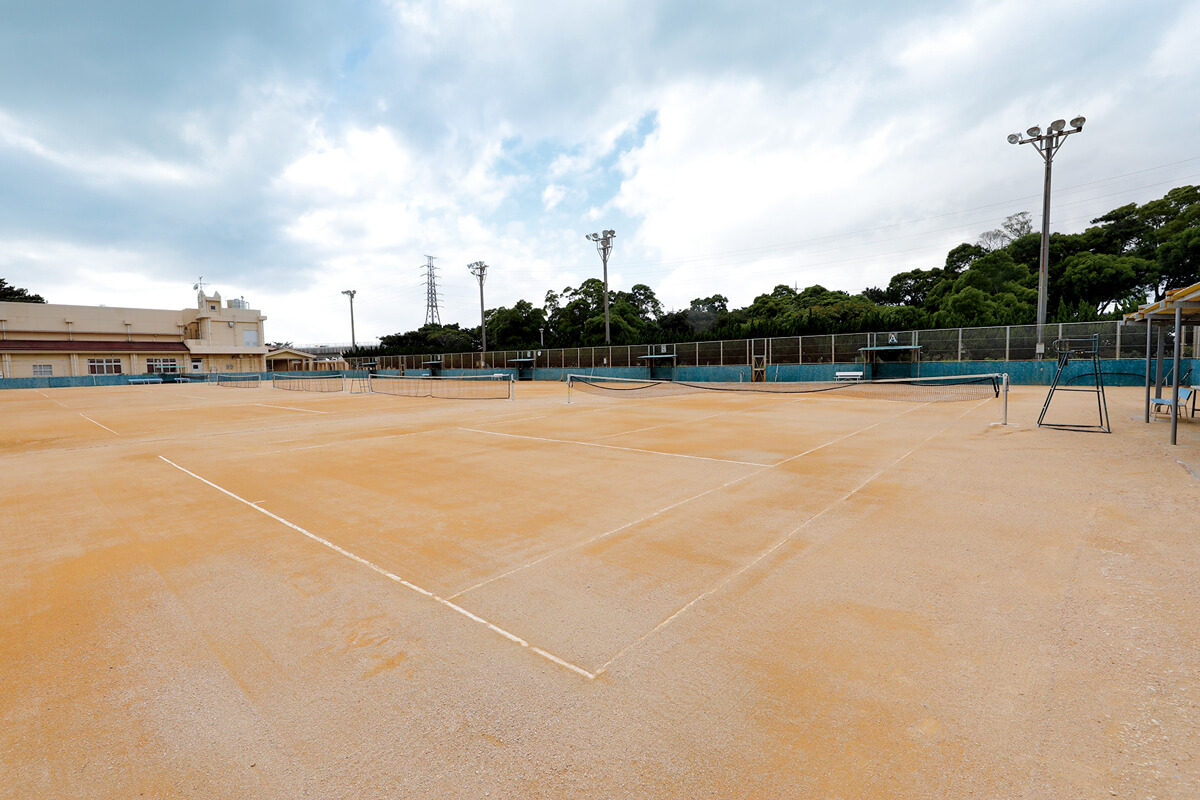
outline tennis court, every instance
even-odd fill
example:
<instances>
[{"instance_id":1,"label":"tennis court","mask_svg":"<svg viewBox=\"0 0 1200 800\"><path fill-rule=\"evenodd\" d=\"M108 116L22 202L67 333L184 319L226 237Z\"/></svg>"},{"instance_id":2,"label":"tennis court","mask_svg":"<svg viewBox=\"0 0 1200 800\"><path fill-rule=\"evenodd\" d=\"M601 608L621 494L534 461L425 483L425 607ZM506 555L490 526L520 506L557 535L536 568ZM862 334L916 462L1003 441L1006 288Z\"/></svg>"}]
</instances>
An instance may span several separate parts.
<instances>
[{"instance_id":1,"label":"tennis court","mask_svg":"<svg viewBox=\"0 0 1200 800\"><path fill-rule=\"evenodd\" d=\"M577 392L568 405L565 384L518 384L514 400L475 401L326 390L283 391L266 383L238 388L191 384L2 392L0 561L8 578L0 602L0 782L13 797L799 797L888 798L1200 796L1197 555L1200 426L1181 425L1181 447L1166 451L1159 425L1143 425L1141 389L1109 389L1112 436L1034 428L1045 388L1013 387L1005 428L996 397L935 404L824 394L701 393L612 399ZM1053 412L1087 418L1088 400L1066 397Z\"/></svg>"}]
</instances>

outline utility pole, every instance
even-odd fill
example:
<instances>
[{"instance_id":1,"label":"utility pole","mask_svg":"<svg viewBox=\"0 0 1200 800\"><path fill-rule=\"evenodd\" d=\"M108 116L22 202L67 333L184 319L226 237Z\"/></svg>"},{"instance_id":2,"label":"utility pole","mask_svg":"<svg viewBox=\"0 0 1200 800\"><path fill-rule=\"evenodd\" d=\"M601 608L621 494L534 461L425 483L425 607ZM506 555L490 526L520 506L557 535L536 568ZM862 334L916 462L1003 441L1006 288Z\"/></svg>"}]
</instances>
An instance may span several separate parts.
<instances>
[{"instance_id":1,"label":"utility pole","mask_svg":"<svg viewBox=\"0 0 1200 800\"><path fill-rule=\"evenodd\" d=\"M1008 134L1007 141L1011 144L1033 144L1045 162L1042 227L1039 266L1038 296L1036 325L1037 331L1036 355L1039 360L1043 358L1045 351L1044 329L1047 315L1047 294L1050 223L1051 177L1053 158L1067 136L1081 131L1086 119L1082 116L1076 116L1070 123L1072 130L1065 130L1067 122L1061 118L1052 122L1045 133L1037 126L1030 127L1026 132L1028 138L1023 139L1018 133Z\"/></svg>"},{"instance_id":2,"label":"utility pole","mask_svg":"<svg viewBox=\"0 0 1200 800\"><path fill-rule=\"evenodd\" d=\"M350 313L352 336L352 347L356 348L356 342L354 322L354 309L353 304L356 293L356 290L345 290L341 293L348 297L350 302Z\"/></svg>"},{"instance_id":3,"label":"utility pole","mask_svg":"<svg viewBox=\"0 0 1200 800\"><path fill-rule=\"evenodd\" d=\"M483 261L477 261L468 265L468 269L478 280L480 292L481 314L482 353L487 351L486 327L486 321L484 305L484 296L483 287L488 266Z\"/></svg>"},{"instance_id":4,"label":"utility pole","mask_svg":"<svg viewBox=\"0 0 1200 800\"><path fill-rule=\"evenodd\" d=\"M607 271L607 262L612 249L612 240L615 236L615 230L604 230L602 234L598 233L593 233L585 236L586 239L595 243L596 248L602 259L603 269L604 297L603 301L605 321L605 344L611 344L609 312L609 295Z\"/></svg>"},{"instance_id":5,"label":"utility pole","mask_svg":"<svg viewBox=\"0 0 1200 800\"><path fill-rule=\"evenodd\" d=\"M424 266L427 291L427 309L425 319L425 324L435 324L440 326L439 301L436 283L436 268L433 262L436 257L426 255L427 262Z\"/></svg>"}]
</instances>

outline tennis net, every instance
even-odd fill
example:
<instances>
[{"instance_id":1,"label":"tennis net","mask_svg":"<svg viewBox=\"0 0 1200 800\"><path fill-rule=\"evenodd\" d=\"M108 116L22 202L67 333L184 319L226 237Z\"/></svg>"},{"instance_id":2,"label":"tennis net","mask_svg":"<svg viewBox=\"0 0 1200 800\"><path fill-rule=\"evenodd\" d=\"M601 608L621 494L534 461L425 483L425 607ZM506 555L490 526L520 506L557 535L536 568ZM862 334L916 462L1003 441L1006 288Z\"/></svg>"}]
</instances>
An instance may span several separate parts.
<instances>
[{"instance_id":1,"label":"tennis net","mask_svg":"<svg viewBox=\"0 0 1200 800\"><path fill-rule=\"evenodd\" d=\"M511 374L492 374L488 375L449 376L410 376L372 375L369 379L369 392L409 397L426 397L452 399L512 399L514 378Z\"/></svg>"},{"instance_id":2,"label":"tennis net","mask_svg":"<svg viewBox=\"0 0 1200 800\"><path fill-rule=\"evenodd\" d=\"M261 376L257 374L249 375L232 375L218 374L216 377L216 385L225 387L236 388L258 388L261 380Z\"/></svg>"},{"instance_id":3,"label":"tennis net","mask_svg":"<svg viewBox=\"0 0 1200 800\"><path fill-rule=\"evenodd\" d=\"M311 375L295 376L297 375L276 374L272 375L272 384L274 388L296 391L325 392L339 392L345 389L345 377L340 373L332 373L315 376Z\"/></svg>"},{"instance_id":4,"label":"tennis net","mask_svg":"<svg viewBox=\"0 0 1200 800\"><path fill-rule=\"evenodd\" d=\"M604 377L572 374L567 377L569 403L574 390L597 395L622 398L660 397L705 392L749 392L791 394L835 393L840 396L873 399L919 402L941 402L985 399L999 396L1002 383L1002 374L965 375L861 381L815 382L694 382Z\"/></svg>"}]
</instances>

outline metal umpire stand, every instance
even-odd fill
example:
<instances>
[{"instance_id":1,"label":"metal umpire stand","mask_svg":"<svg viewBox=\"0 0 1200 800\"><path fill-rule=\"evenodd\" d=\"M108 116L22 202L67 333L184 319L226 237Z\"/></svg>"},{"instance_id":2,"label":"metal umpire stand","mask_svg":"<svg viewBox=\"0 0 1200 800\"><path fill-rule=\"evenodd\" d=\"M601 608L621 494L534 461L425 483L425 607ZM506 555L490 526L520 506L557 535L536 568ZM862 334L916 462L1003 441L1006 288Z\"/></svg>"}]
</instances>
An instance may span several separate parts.
<instances>
[{"instance_id":1,"label":"metal umpire stand","mask_svg":"<svg viewBox=\"0 0 1200 800\"><path fill-rule=\"evenodd\" d=\"M1037 426L1071 430L1097 431L1111 434L1111 428L1108 414L1099 354L1099 333L1087 338L1067 338L1055 340L1053 346L1058 355L1056 372L1037 422ZM1051 423L1045 423L1044 419L1056 391L1092 392L1096 394L1099 419L1098 425ZM1094 386L1071 386L1061 385L1064 372L1072 359L1091 358ZM1078 377L1082 377L1087 373L1081 373Z\"/></svg>"}]
</instances>

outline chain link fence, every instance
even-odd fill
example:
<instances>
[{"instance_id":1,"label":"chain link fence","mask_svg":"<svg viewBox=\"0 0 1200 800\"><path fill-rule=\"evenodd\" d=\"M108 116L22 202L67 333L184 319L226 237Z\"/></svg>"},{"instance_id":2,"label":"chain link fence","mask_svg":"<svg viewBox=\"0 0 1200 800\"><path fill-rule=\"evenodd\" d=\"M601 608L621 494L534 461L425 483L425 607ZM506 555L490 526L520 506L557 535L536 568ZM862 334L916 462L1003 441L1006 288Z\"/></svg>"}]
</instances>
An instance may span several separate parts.
<instances>
[{"instance_id":1,"label":"chain link fence","mask_svg":"<svg viewBox=\"0 0 1200 800\"><path fill-rule=\"evenodd\" d=\"M839 363L861 363L869 360L869 347L919 348L919 359L924 362L987 361L1023 361L1036 359L1037 326L1006 326L800 336L662 344L490 351L486 352L387 356L347 359L355 369L373 361L379 369L417 370L435 368L452 370L530 367L584 371L612 367L645 367L657 358L674 356L675 366L751 366L757 361L772 365ZM1050 324L1045 325L1046 358L1055 358L1051 343L1060 338L1086 338L1099 334L1101 359L1143 359L1146 351L1146 322L1124 325L1116 321ZM1182 358L1194 358L1200 350L1200 326L1185 328ZM1168 354L1173 348L1173 331L1165 326L1163 333Z\"/></svg>"}]
</instances>

